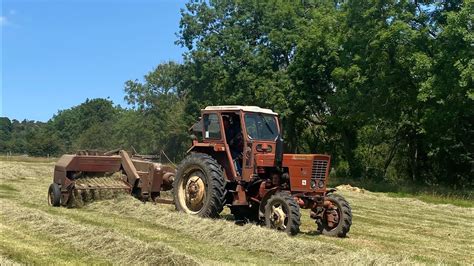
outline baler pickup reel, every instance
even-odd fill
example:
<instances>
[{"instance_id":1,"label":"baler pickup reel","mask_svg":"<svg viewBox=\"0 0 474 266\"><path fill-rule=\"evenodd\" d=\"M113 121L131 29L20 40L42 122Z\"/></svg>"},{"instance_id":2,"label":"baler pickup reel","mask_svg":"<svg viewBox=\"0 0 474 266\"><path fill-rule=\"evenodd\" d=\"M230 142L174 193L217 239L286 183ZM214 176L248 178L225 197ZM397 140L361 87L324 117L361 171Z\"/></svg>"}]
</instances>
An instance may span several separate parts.
<instances>
[{"instance_id":1,"label":"baler pickup reel","mask_svg":"<svg viewBox=\"0 0 474 266\"><path fill-rule=\"evenodd\" d=\"M58 161L55 166L53 183L50 185L48 193L48 201L51 206L77 206L78 196L82 199L91 199L104 198L117 193L126 193L131 194L143 201L153 201L163 203L172 203L172 200L160 199L160 192L170 190L176 173L174 167L169 166L154 162L143 156L130 156L125 150L116 150L104 153L93 151L81 151L74 155L63 155Z\"/></svg>"}]
</instances>

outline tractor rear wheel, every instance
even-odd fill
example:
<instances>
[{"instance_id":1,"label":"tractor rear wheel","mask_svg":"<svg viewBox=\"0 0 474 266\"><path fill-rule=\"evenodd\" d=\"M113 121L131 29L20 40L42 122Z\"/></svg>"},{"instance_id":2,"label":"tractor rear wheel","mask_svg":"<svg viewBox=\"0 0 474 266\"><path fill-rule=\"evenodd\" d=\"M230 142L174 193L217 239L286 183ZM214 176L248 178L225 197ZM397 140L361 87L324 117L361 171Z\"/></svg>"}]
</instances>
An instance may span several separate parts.
<instances>
[{"instance_id":1,"label":"tractor rear wheel","mask_svg":"<svg viewBox=\"0 0 474 266\"><path fill-rule=\"evenodd\" d=\"M48 204L51 206L57 207L61 205L60 204L61 193L59 185L55 183L53 183L49 186L48 193Z\"/></svg>"},{"instance_id":2,"label":"tractor rear wheel","mask_svg":"<svg viewBox=\"0 0 474 266\"><path fill-rule=\"evenodd\" d=\"M218 217L223 208L225 199L225 183L223 169L217 161L209 155L201 153L192 153L185 158L181 163L178 168L176 177L173 183L174 201L176 210L199 216L213 218Z\"/></svg>"},{"instance_id":3,"label":"tractor rear wheel","mask_svg":"<svg viewBox=\"0 0 474 266\"><path fill-rule=\"evenodd\" d=\"M332 202L333 207L325 210L324 216L322 221L318 225L318 231L324 235L338 237L345 237L349 231L352 223L352 215L351 208L348 202L341 196L337 194L329 194L326 199Z\"/></svg>"},{"instance_id":4,"label":"tractor rear wheel","mask_svg":"<svg viewBox=\"0 0 474 266\"><path fill-rule=\"evenodd\" d=\"M299 232L300 220L300 207L289 192L277 192L268 200L265 206L265 222L267 227L278 230L284 231L290 235L295 235Z\"/></svg>"}]
</instances>

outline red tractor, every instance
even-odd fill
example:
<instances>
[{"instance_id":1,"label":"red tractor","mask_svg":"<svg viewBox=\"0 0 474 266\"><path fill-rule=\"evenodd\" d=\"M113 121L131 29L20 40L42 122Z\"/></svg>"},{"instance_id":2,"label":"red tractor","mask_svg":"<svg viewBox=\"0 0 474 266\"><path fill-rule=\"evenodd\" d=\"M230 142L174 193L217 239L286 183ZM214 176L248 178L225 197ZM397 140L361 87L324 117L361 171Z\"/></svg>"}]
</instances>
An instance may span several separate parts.
<instances>
[{"instance_id":1,"label":"red tractor","mask_svg":"<svg viewBox=\"0 0 474 266\"><path fill-rule=\"evenodd\" d=\"M351 205L341 196L333 193L335 189L327 189L328 178L330 169L330 156L319 154L284 154L281 127L277 113L270 110L252 106L210 106L202 110L201 119L191 127L193 142L187 156L179 166L173 183L174 203L178 210L203 217L217 217L225 206L229 207L236 220L241 223L254 222L294 235L299 232L301 208L311 209L310 215L316 222L318 232L326 235L344 237L349 232L352 221Z\"/></svg>"}]
</instances>

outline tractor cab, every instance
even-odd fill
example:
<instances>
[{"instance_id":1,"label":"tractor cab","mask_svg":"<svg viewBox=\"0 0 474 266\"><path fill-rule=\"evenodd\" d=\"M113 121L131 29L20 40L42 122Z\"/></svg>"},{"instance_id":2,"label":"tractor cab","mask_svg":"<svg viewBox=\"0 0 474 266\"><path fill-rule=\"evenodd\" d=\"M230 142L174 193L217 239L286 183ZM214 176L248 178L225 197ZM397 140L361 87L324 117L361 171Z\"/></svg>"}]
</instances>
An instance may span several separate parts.
<instances>
[{"instance_id":1,"label":"tractor cab","mask_svg":"<svg viewBox=\"0 0 474 266\"><path fill-rule=\"evenodd\" d=\"M255 176L258 171L263 172L265 167L274 167L281 163L282 159L282 147L278 147L278 143L282 144L281 137L281 129L278 118L278 114L268 109L252 106L208 106L202 112L201 120L194 125L191 129L195 137L193 141L193 147L189 150L211 152L216 159L224 166L226 176L228 180L238 180L249 181ZM280 152L280 156L276 156L276 152Z\"/></svg>"}]
</instances>

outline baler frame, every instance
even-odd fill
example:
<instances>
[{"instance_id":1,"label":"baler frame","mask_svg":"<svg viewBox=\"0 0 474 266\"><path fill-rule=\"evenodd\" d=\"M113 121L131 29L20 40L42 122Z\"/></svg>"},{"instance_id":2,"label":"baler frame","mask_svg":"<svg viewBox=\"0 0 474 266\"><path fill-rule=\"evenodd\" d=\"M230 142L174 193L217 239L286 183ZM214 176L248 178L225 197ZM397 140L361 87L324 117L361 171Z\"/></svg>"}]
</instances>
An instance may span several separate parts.
<instances>
[{"instance_id":1,"label":"baler frame","mask_svg":"<svg viewBox=\"0 0 474 266\"><path fill-rule=\"evenodd\" d=\"M95 151L81 151L73 155L63 155L55 165L53 183L52 185L56 184L60 189L60 202L63 207L67 205L74 190L87 190L114 189L123 190L131 194L144 201L151 200L162 203L171 203L173 201L159 198L161 191L171 190L176 171L175 168L138 157L131 156L124 150L117 150L110 152L102 153ZM84 176L101 176L118 172L122 172L122 179L113 184L102 184L98 182L94 182L86 184L80 184L77 180Z\"/></svg>"}]
</instances>

